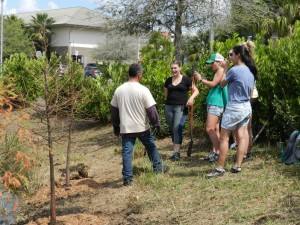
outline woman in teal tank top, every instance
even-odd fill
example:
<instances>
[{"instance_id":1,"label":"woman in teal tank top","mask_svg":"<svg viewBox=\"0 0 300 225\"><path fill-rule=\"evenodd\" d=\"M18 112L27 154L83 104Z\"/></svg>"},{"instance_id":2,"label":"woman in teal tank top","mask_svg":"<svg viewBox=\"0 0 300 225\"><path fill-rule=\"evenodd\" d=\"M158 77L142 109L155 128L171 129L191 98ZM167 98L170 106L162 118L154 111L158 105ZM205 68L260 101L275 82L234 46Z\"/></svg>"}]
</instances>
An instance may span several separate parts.
<instances>
[{"instance_id":1,"label":"woman in teal tank top","mask_svg":"<svg viewBox=\"0 0 300 225\"><path fill-rule=\"evenodd\" d=\"M224 70L219 63L225 59L222 55L218 53L211 55L210 59L205 63L209 64L212 69L215 73L213 80L211 81L202 78L202 76L196 70L194 74L196 79L203 83L207 87L211 88L208 95L206 99L207 109L206 131L209 136L213 146L212 152L208 156L203 159L210 162L214 162L218 161L219 157L219 149L220 141L219 143L220 131L219 129L220 125L220 119L227 103L228 98L227 87L221 88L220 84L223 74Z\"/></svg>"}]
</instances>

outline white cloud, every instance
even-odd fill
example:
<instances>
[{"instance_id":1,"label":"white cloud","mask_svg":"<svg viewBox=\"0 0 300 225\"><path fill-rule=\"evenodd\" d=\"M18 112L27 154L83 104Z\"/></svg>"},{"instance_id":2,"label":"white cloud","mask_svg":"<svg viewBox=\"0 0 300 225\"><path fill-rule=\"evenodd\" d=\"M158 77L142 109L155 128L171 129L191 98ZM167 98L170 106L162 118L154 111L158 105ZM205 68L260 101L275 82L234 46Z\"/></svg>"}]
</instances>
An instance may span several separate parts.
<instances>
[{"instance_id":1,"label":"white cloud","mask_svg":"<svg viewBox=\"0 0 300 225\"><path fill-rule=\"evenodd\" d=\"M51 1L47 3L49 9L57 9L60 7L54 2Z\"/></svg>"},{"instance_id":2,"label":"white cloud","mask_svg":"<svg viewBox=\"0 0 300 225\"><path fill-rule=\"evenodd\" d=\"M40 9L37 6L37 1L35 0L21 0L19 1L18 12L30 12L37 11Z\"/></svg>"},{"instance_id":3,"label":"white cloud","mask_svg":"<svg viewBox=\"0 0 300 225\"><path fill-rule=\"evenodd\" d=\"M18 9L12 8L13 9L8 9L7 4L7 0L4 0L3 8L3 12L5 15L16 14L17 10ZM0 1L0 7L1 5L2 1L1 3Z\"/></svg>"},{"instance_id":4,"label":"white cloud","mask_svg":"<svg viewBox=\"0 0 300 225\"><path fill-rule=\"evenodd\" d=\"M100 0L89 0L89 2L92 2L90 3L95 4L96 8L100 3Z\"/></svg>"},{"instance_id":5,"label":"white cloud","mask_svg":"<svg viewBox=\"0 0 300 225\"><path fill-rule=\"evenodd\" d=\"M12 14L16 14L17 13L17 9L13 9L15 8L12 9L8 9L4 10L4 14L11 15Z\"/></svg>"}]
</instances>

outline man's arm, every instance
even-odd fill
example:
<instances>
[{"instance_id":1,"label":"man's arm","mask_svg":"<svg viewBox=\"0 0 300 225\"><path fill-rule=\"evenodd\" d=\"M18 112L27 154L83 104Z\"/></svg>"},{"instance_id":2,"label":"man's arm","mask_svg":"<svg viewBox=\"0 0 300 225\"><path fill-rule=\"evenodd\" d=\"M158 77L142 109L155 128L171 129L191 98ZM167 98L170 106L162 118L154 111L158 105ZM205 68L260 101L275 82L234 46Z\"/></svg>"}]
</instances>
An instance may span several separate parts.
<instances>
[{"instance_id":1,"label":"man's arm","mask_svg":"<svg viewBox=\"0 0 300 225\"><path fill-rule=\"evenodd\" d=\"M147 115L149 118L151 125L155 126L153 127L159 127L159 129L161 125L160 124L159 116L156 108L156 105L154 105L146 109Z\"/></svg>"},{"instance_id":2,"label":"man's arm","mask_svg":"<svg viewBox=\"0 0 300 225\"><path fill-rule=\"evenodd\" d=\"M121 135L120 134L120 123L119 110L118 108L111 105L111 113L112 123L114 130L114 134L117 136Z\"/></svg>"}]
</instances>

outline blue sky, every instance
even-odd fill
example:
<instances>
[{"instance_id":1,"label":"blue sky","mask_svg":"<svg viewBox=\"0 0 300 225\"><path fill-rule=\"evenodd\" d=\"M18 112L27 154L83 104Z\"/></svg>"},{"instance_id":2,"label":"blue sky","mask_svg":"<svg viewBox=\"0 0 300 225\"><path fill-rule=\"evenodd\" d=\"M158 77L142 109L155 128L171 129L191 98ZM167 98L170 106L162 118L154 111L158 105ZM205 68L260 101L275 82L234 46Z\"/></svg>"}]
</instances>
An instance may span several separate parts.
<instances>
[{"instance_id":1,"label":"blue sky","mask_svg":"<svg viewBox=\"0 0 300 225\"><path fill-rule=\"evenodd\" d=\"M94 9L97 7L97 2L102 1L100 0L48 0L4 0L3 8L4 14L12 14L24 12L31 12L40 10L53 9L63 8L74 7L82 6L87 8Z\"/></svg>"}]
</instances>

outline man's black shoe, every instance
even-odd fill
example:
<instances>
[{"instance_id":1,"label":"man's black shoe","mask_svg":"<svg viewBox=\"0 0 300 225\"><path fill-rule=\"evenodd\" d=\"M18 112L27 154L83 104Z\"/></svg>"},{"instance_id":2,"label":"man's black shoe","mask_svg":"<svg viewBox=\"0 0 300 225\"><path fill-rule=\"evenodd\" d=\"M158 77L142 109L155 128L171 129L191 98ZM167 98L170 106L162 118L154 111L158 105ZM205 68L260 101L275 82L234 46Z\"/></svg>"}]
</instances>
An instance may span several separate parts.
<instances>
[{"instance_id":1,"label":"man's black shoe","mask_svg":"<svg viewBox=\"0 0 300 225\"><path fill-rule=\"evenodd\" d=\"M168 166L163 166L162 170L160 171L156 171L156 173L168 173L170 169L170 167Z\"/></svg>"},{"instance_id":2,"label":"man's black shoe","mask_svg":"<svg viewBox=\"0 0 300 225\"><path fill-rule=\"evenodd\" d=\"M124 180L123 183L124 186L132 186L132 180Z\"/></svg>"}]
</instances>

